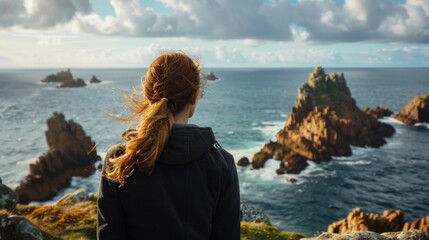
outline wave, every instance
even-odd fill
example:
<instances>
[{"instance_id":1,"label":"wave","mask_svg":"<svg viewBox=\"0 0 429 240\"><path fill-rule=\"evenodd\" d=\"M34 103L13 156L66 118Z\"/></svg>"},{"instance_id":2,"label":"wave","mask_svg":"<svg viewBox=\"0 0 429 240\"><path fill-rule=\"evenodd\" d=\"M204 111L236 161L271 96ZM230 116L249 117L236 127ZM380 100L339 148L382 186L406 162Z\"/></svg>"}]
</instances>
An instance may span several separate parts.
<instances>
[{"instance_id":1,"label":"wave","mask_svg":"<svg viewBox=\"0 0 429 240\"><path fill-rule=\"evenodd\" d=\"M252 130L261 131L267 139L269 139L274 140L275 138L276 133L281 129L283 128L284 122L285 121L265 121L261 122L260 126L254 126L252 123Z\"/></svg>"}]
</instances>

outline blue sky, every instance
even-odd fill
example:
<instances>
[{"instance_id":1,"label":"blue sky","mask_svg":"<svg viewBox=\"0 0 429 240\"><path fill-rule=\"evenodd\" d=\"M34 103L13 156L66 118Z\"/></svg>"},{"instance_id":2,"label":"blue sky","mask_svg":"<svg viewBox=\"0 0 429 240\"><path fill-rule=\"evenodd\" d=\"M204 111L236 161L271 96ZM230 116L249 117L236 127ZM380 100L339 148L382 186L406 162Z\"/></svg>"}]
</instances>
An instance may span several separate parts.
<instances>
[{"instance_id":1,"label":"blue sky","mask_svg":"<svg viewBox=\"0 0 429 240\"><path fill-rule=\"evenodd\" d=\"M429 0L206 0L0 0L0 68L93 67L146 67L156 56L165 51L180 50L200 58L204 66L213 67L313 67L317 65L337 67L429 67Z\"/></svg>"}]
</instances>

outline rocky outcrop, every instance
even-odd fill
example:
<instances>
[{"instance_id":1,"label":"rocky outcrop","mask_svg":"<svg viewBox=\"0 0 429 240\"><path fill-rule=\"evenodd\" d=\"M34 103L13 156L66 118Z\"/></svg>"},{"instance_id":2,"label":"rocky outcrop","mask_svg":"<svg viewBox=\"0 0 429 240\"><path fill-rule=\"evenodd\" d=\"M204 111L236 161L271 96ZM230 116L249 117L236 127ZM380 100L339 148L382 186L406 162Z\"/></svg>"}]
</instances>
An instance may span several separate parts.
<instances>
[{"instance_id":1,"label":"rocky outcrop","mask_svg":"<svg viewBox=\"0 0 429 240\"><path fill-rule=\"evenodd\" d=\"M30 172L25 179L15 190L19 197L19 203L28 203L31 201L45 201L54 197L59 190L69 186L72 176L88 176L94 173L95 169L94 163L102 159L97 154L95 144L85 133L81 126L72 120L66 121L63 114L59 113L55 113L52 117L47 120L48 129L45 133L49 150L39 157L37 161L29 166Z\"/></svg>"},{"instance_id":2,"label":"rocky outcrop","mask_svg":"<svg viewBox=\"0 0 429 240\"><path fill-rule=\"evenodd\" d=\"M48 75L45 79L41 80L41 82L49 83L52 82L61 83L61 82L73 80L73 76L70 70L71 69L67 69L67 71L61 71L55 74Z\"/></svg>"},{"instance_id":3,"label":"rocky outcrop","mask_svg":"<svg viewBox=\"0 0 429 240\"><path fill-rule=\"evenodd\" d=\"M355 231L343 234L327 233L323 233L318 236L310 238L304 238L301 240L342 240L346 239L355 240L363 240L361 239L370 240L429 240L429 235L423 231L417 230L411 230L413 231L401 232L390 232L379 234L374 232L366 231Z\"/></svg>"},{"instance_id":4,"label":"rocky outcrop","mask_svg":"<svg viewBox=\"0 0 429 240\"><path fill-rule=\"evenodd\" d=\"M91 85L93 83L99 83L103 82L99 79L98 79L94 74L90 80Z\"/></svg>"},{"instance_id":5,"label":"rocky outcrop","mask_svg":"<svg viewBox=\"0 0 429 240\"><path fill-rule=\"evenodd\" d=\"M14 239L37 240L43 240L44 238L42 232L32 223L26 218L21 216L17 216L13 214L0 210L0 239Z\"/></svg>"},{"instance_id":6,"label":"rocky outcrop","mask_svg":"<svg viewBox=\"0 0 429 240\"><path fill-rule=\"evenodd\" d=\"M248 158L247 157L243 157L241 158L237 161L237 165L239 166L243 166L243 167L251 164L250 163L250 162Z\"/></svg>"},{"instance_id":7,"label":"rocky outcrop","mask_svg":"<svg viewBox=\"0 0 429 240\"><path fill-rule=\"evenodd\" d=\"M395 117L396 119L405 123L406 124L411 125L422 122L429 122L429 94L425 96L417 96L403 108L402 109Z\"/></svg>"},{"instance_id":8,"label":"rocky outcrop","mask_svg":"<svg viewBox=\"0 0 429 240\"><path fill-rule=\"evenodd\" d=\"M77 80L72 79L63 81L58 87L61 88L67 88L78 87L82 87L86 86L86 84L84 80L80 78L75 79Z\"/></svg>"},{"instance_id":9,"label":"rocky outcrop","mask_svg":"<svg viewBox=\"0 0 429 240\"><path fill-rule=\"evenodd\" d=\"M414 230L421 230L429 233L429 216L417 220L412 223L408 223L404 221L404 214L399 210L388 210L384 211L382 215L380 215L373 213L366 213L360 208L354 208L347 216L347 217L339 221L335 222L328 226L327 232L332 233L345 233L353 231L371 231L379 233L388 232L392 232Z\"/></svg>"},{"instance_id":10,"label":"rocky outcrop","mask_svg":"<svg viewBox=\"0 0 429 240\"><path fill-rule=\"evenodd\" d=\"M4 209L9 210L9 211L14 209L18 201L18 198L16 193L11 189L7 186L2 183L2 179L0 177L0 209Z\"/></svg>"},{"instance_id":11,"label":"rocky outcrop","mask_svg":"<svg viewBox=\"0 0 429 240\"><path fill-rule=\"evenodd\" d=\"M86 86L86 84L84 80L80 78L74 79L70 69L67 69L67 71L61 71L55 74L48 75L46 78L41 80L41 82L48 83L54 82L55 83L61 83L57 86L60 88L80 87Z\"/></svg>"},{"instance_id":12,"label":"rocky outcrop","mask_svg":"<svg viewBox=\"0 0 429 240\"><path fill-rule=\"evenodd\" d=\"M246 203L241 202L240 205L240 217L241 221L250 222L259 222L264 223L268 225L271 225L270 219L262 210L256 209L253 207L248 206Z\"/></svg>"},{"instance_id":13,"label":"rocky outcrop","mask_svg":"<svg viewBox=\"0 0 429 240\"><path fill-rule=\"evenodd\" d=\"M389 109L381 106L377 106L375 109L365 108L364 112L367 114L368 114L375 118L381 118L393 115L393 112Z\"/></svg>"},{"instance_id":14,"label":"rocky outcrop","mask_svg":"<svg viewBox=\"0 0 429 240\"><path fill-rule=\"evenodd\" d=\"M385 138L393 135L395 131L393 127L387 124L380 122L372 116L359 109L350 92L343 74L326 75L322 67L317 67L310 75L309 81L298 90L298 97L293 108L287 119L284 127L276 135L276 141L267 143L252 159L253 168L263 167L266 160L273 158L281 161L280 166L277 170L277 174L288 173L299 173L308 166L307 159L316 162L330 161L333 156L350 156L352 152L350 146L365 147L380 147L386 143Z\"/></svg>"},{"instance_id":15,"label":"rocky outcrop","mask_svg":"<svg viewBox=\"0 0 429 240\"><path fill-rule=\"evenodd\" d=\"M218 79L218 78L214 73L210 71L211 72L208 72L205 76L206 79L210 81L213 81Z\"/></svg>"}]
</instances>

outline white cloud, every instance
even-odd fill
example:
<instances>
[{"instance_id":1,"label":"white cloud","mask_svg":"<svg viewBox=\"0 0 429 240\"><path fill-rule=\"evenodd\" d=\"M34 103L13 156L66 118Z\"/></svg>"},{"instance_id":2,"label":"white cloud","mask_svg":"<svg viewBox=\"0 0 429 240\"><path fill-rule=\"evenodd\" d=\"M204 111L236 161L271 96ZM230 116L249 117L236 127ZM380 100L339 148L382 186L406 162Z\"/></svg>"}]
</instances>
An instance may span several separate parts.
<instances>
[{"instance_id":1,"label":"white cloud","mask_svg":"<svg viewBox=\"0 0 429 240\"><path fill-rule=\"evenodd\" d=\"M166 14L161 14L150 8L144 8L139 0L110 0L116 15L103 17L92 11L89 0L0 0L0 28L20 27L25 28L49 28L56 27L64 30L69 28L73 31L93 33L107 35L121 35L151 37L181 37L211 39L243 39L245 45L252 46L267 40L281 41L344 42L369 41L429 43L429 0L407 0L403 3L399 3L388 0L345 0L343 5L333 0L303 0L293 4L285 0L274 0L267 2L263 0L252 0L246 1L246 8L241 0L216 0L210 1L188 0L160 0L166 7L171 8L172 13Z\"/></svg>"}]
</instances>

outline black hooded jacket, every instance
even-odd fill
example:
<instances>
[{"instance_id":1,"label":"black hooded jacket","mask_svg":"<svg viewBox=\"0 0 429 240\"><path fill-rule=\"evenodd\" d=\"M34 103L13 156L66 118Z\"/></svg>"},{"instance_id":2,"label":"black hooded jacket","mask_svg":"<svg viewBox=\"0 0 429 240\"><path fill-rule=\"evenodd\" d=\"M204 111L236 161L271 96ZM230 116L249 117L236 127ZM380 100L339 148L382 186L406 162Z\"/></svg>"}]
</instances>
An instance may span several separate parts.
<instances>
[{"instance_id":1,"label":"black hooded jacket","mask_svg":"<svg viewBox=\"0 0 429 240\"><path fill-rule=\"evenodd\" d=\"M219 147L215 146L216 141L211 128L201 128L194 125L173 125L170 137L166 146L158 160L154 171L150 174L145 174L135 169L123 187L119 187L117 183L110 182L103 176L101 180L98 204L98 215L97 238L102 240L107 239L188 239L192 240L203 239L240 239L240 204L238 179L235 164L232 156L226 151ZM105 162L107 163L109 158L122 154L124 150L123 146L119 144L109 148Z\"/></svg>"}]
</instances>

